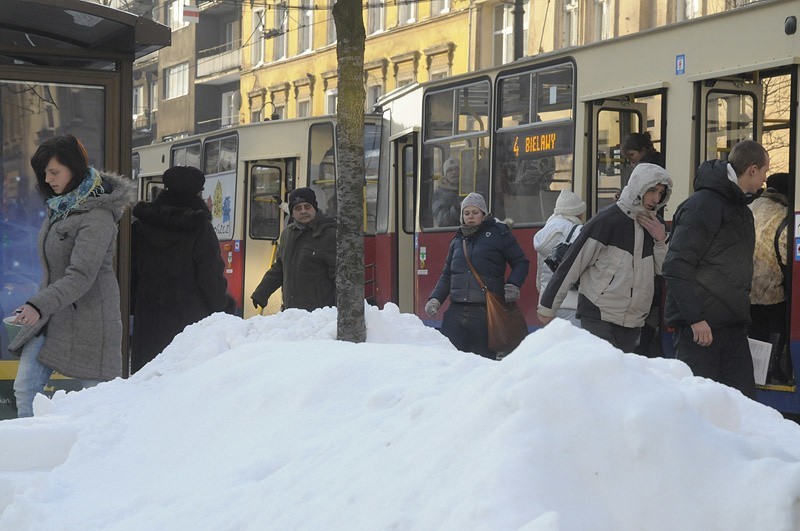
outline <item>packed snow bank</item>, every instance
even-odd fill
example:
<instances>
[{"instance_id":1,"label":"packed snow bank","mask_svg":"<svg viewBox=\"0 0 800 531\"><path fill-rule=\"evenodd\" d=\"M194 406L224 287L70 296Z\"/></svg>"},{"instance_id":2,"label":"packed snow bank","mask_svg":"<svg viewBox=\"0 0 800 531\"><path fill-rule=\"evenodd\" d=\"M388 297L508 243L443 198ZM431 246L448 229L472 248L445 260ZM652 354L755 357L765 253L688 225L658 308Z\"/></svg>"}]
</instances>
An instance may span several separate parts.
<instances>
[{"instance_id":1,"label":"packed snow bank","mask_svg":"<svg viewBox=\"0 0 800 531\"><path fill-rule=\"evenodd\" d=\"M800 521L800 428L734 390L693 376L682 362L625 354L561 319L528 337L518 349L499 363L456 351L439 333L390 305L383 311L367 307L368 343L335 342L336 310L295 311L244 320L219 313L187 328L157 359L127 381L118 380L76 393L37 398L35 418L0 422L0 530L349 530L453 530L598 531L702 529L707 530L796 530Z\"/></svg>"}]
</instances>

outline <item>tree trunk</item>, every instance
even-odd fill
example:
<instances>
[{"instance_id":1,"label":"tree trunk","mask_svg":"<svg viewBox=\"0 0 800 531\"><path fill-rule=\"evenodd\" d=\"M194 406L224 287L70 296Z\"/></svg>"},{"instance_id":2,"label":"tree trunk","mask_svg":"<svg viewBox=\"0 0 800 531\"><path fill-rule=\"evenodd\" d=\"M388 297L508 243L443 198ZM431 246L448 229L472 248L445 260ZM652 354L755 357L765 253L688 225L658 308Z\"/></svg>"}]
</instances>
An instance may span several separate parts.
<instances>
[{"instance_id":1,"label":"tree trunk","mask_svg":"<svg viewBox=\"0 0 800 531\"><path fill-rule=\"evenodd\" d=\"M337 268L336 281L338 316L337 327L337 339L362 343L366 338L366 329L364 315L363 197L364 191L364 116L365 94L363 72L365 41L365 32L363 22L363 5L361 0L338 0L332 9L337 33L338 79L337 130L336 140L338 156L336 192L337 196Z\"/></svg>"}]
</instances>

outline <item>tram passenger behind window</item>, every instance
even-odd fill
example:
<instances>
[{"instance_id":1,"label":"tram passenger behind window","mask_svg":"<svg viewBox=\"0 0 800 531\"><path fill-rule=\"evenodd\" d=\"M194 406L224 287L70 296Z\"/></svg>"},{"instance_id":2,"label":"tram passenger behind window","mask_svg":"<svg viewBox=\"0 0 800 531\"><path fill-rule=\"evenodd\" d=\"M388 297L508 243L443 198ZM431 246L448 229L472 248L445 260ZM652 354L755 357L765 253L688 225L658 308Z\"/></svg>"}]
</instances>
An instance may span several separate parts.
<instances>
[{"instance_id":1,"label":"tram passenger behind window","mask_svg":"<svg viewBox=\"0 0 800 531\"><path fill-rule=\"evenodd\" d=\"M459 185L460 169L458 161L453 158L448 158L443 165L443 174L433 195L432 207L434 219L434 223L436 227L451 227L460 225L460 216Z\"/></svg>"},{"instance_id":2,"label":"tram passenger behind window","mask_svg":"<svg viewBox=\"0 0 800 531\"><path fill-rule=\"evenodd\" d=\"M785 384L791 379L791 359L785 355L786 337L786 306L787 296L785 282L787 262L788 206L788 191L789 173L776 173L767 178L767 189L763 194L748 205L753 214L756 231L753 264L753 276L750 294L750 313L752 320L749 337L771 343L772 349L768 371L768 383Z\"/></svg>"}]
</instances>

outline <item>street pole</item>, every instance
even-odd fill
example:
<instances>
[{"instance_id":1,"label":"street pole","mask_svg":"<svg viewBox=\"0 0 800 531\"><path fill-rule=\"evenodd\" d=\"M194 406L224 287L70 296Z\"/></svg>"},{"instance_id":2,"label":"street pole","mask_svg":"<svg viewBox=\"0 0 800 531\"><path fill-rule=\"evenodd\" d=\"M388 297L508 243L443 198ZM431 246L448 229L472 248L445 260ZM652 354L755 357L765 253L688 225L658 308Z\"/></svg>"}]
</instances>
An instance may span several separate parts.
<instances>
[{"instance_id":1,"label":"street pole","mask_svg":"<svg viewBox=\"0 0 800 531\"><path fill-rule=\"evenodd\" d=\"M514 60L522 58L524 54L524 44L523 40L524 34L524 13L523 0L514 0L514 7L512 11L513 16L514 50Z\"/></svg>"}]
</instances>

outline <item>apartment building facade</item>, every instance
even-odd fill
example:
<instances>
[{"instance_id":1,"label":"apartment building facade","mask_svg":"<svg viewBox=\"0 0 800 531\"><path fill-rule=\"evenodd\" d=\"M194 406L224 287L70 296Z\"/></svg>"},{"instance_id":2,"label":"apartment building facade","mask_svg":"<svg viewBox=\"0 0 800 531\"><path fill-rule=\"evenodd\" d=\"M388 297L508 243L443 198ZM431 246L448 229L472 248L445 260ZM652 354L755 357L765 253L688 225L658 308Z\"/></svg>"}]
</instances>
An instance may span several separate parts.
<instances>
[{"instance_id":1,"label":"apartment building facade","mask_svg":"<svg viewBox=\"0 0 800 531\"><path fill-rule=\"evenodd\" d=\"M252 0L248 1L214 0L143 0L114 0L119 8L145 13L172 29L172 46L140 60L135 64L133 104L134 146L172 139L242 123L334 113L338 94L336 34L332 13L333 0L314 3L309 0ZM380 95L410 83L434 80L512 61L514 57L514 5L496 0L372 0L364 3L364 23L367 35L364 72L368 111ZM524 56L590 43L736 7L745 0L525 0L524 7ZM642 50L642 60L646 60L647 50Z\"/></svg>"}]
</instances>

